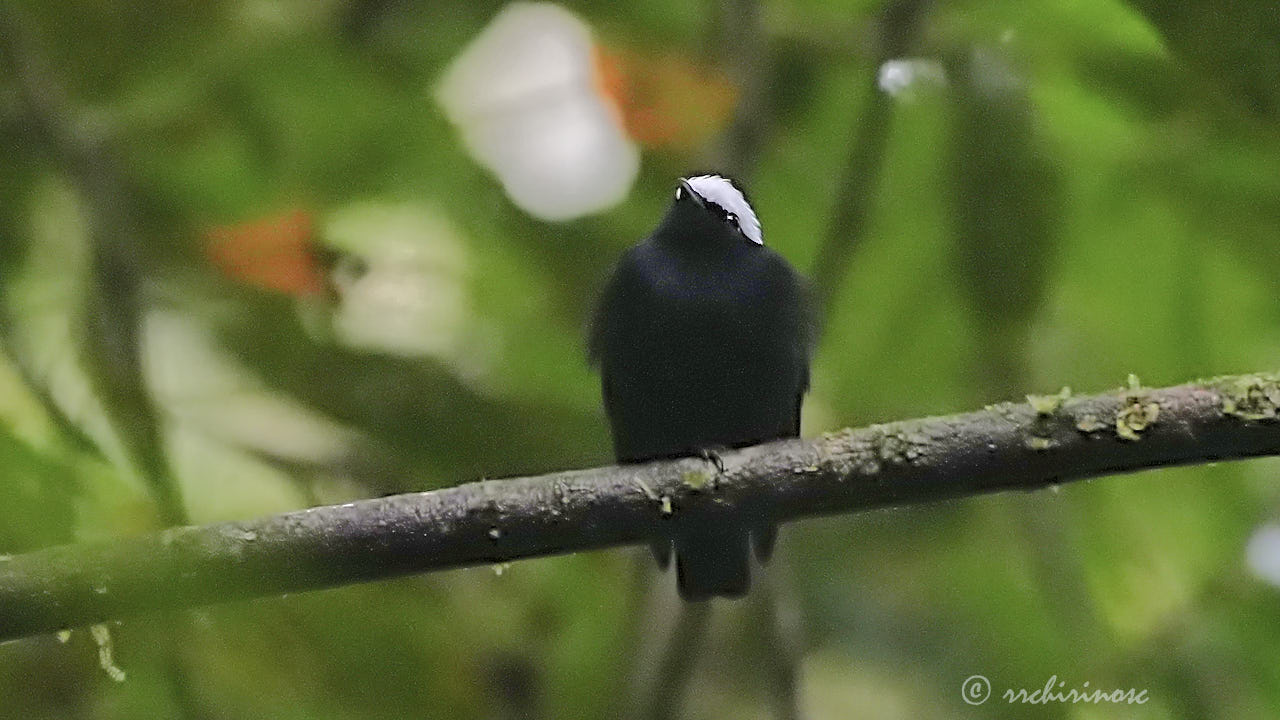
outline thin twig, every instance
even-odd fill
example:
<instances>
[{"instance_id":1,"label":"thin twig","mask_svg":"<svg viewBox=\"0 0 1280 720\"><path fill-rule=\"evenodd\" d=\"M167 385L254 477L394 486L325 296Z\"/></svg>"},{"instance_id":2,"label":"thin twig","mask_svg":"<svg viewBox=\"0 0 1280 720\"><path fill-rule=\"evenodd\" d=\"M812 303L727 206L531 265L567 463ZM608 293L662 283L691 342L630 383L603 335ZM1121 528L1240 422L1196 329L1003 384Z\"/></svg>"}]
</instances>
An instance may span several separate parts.
<instances>
[{"instance_id":1,"label":"thin twig","mask_svg":"<svg viewBox=\"0 0 1280 720\"><path fill-rule=\"evenodd\" d=\"M773 92L768 81L775 69L771 40L763 24L759 0L722 0L718 4L719 15L714 39L723 52L723 63L738 87L740 95L733 119L721 138L716 167L730 176L746 182L753 175L773 121Z\"/></svg>"},{"instance_id":2,"label":"thin twig","mask_svg":"<svg viewBox=\"0 0 1280 720\"><path fill-rule=\"evenodd\" d=\"M757 446L723 454L725 471L710 483L705 462L698 458L563 472L540 476L472 483L453 488L295 511L254 521L181 528L107 543L53 547L0 560L0 639L56 630L154 610L183 607L388 578L405 574L649 542L685 523L702 522L708 509L769 515L777 522L892 505L906 505L1012 489L1033 489L1080 479L1152 468L1280 454L1280 373L1228 377L1163 389L1130 388L1082 398L1037 398L1032 402L1000 404L966 414L906 421ZM639 489L642 482L658 499Z\"/></svg>"},{"instance_id":3,"label":"thin twig","mask_svg":"<svg viewBox=\"0 0 1280 720\"><path fill-rule=\"evenodd\" d=\"M812 276L816 307L825 312L848 273L855 251L865 232L867 220L878 185L890 128L892 111L892 99L878 89L874 71L869 79L870 92L867 105L854 123L848 154L838 186L833 217L813 267ZM905 54L910 48L931 2L927 0L891 0L880 17L879 49L874 67L877 72L882 63Z\"/></svg>"},{"instance_id":4,"label":"thin twig","mask_svg":"<svg viewBox=\"0 0 1280 720\"><path fill-rule=\"evenodd\" d=\"M142 374L140 353L141 292L145 274L138 240L140 225L130 205L134 200L124 174L103 144L76 129L67 94L54 74L25 16L16 8L0 6L0 59L12 74L28 120L51 155L75 183L85 203L91 244L89 288L82 312L82 362L139 471L148 482L161 520L166 526L186 523L187 515L163 445L155 409Z\"/></svg>"},{"instance_id":5,"label":"thin twig","mask_svg":"<svg viewBox=\"0 0 1280 720\"><path fill-rule=\"evenodd\" d=\"M678 717L698 653L703 645L710 618L710 603L689 603L677 613L677 620L663 649L663 656L658 665L658 675L653 681L653 687L646 695L648 702L638 714L647 720L669 720Z\"/></svg>"}]
</instances>

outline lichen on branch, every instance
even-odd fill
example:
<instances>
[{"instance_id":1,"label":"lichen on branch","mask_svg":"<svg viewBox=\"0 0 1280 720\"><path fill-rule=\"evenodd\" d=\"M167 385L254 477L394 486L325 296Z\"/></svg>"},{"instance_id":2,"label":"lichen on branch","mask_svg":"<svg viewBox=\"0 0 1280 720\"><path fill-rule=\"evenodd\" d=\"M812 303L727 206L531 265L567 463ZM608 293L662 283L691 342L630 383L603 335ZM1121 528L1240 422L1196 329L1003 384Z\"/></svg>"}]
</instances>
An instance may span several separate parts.
<instances>
[{"instance_id":1,"label":"lichen on branch","mask_svg":"<svg viewBox=\"0 0 1280 720\"><path fill-rule=\"evenodd\" d=\"M1144 388L1136 383L1098 395L1076 396L1068 392L1024 402L995 404L975 412L897 422L756 446L718 455L719 463L699 458L561 472L542 476L475 482L447 489L302 510L252 521L169 529L156 534L91 545L65 545L0 559L0 640L99 622L134 614L382 579L413 573L650 542L715 513L732 512L780 523L812 516L927 502L1011 489L1033 489L1074 480L1151 468L1280 454L1280 384L1275 373L1225 377L1168 388Z\"/></svg>"}]
</instances>

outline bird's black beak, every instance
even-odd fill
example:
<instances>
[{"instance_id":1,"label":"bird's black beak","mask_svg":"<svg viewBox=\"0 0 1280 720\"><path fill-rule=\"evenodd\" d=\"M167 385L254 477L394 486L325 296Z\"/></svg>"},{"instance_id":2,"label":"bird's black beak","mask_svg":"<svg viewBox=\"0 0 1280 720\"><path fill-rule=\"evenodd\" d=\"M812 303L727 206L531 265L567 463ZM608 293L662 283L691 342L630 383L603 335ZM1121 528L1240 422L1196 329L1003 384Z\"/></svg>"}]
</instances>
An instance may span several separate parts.
<instances>
[{"instance_id":1,"label":"bird's black beak","mask_svg":"<svg viewBox=\"0 0 1280 720\"><path fill-rule=\"evenodd\" d=\"M685 178L681 178L679 182L680 185L683 189L685 194L691 199L700 207L705 207L704 202L700 195L696 192L693 189Z\"/></svg>"}]
</instances>

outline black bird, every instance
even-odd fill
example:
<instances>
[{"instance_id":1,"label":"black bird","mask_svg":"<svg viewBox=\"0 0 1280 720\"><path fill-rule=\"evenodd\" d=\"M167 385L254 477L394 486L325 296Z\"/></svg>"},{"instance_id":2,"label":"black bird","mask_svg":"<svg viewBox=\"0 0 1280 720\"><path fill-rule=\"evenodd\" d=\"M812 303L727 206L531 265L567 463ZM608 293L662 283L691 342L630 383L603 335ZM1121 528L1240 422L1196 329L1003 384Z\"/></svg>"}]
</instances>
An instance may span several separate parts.
<instances>
[{"instance_id":1,"label":"black bird","mask_svg":"<svg viewBox=\"0 0 1280 720\"><path fill-rule=\"evenodd\" d=\"M589 356L601 369L603 398L619 463L713 453L716 448L740 447L799 434L801 403L808 386L813 327L804 282L783 258L763 245L760 223L742 191L730 180L715 174L681 179L668 212L650 237L624 254L604 290L590 331ZM763 560L773 543L774 527L765 517L746 518L712 510L703 522L677 524L674 539L679 590L685 600L704 600L714 596L739 597L747 592L750 580L750 545ZM661 563L670 553L670 541L657 548Z\"/></svg>"}]
</instances>

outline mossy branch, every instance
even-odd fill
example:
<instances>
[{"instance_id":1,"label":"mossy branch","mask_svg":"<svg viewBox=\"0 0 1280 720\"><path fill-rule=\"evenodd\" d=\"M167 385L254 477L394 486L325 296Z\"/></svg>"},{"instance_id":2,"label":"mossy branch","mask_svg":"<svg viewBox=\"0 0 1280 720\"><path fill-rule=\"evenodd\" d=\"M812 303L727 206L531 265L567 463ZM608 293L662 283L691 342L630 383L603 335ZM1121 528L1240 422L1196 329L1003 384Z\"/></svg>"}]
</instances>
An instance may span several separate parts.
<instances>
[{"instance_id":1,"label":"mossy branch","mask_svg":"<svg viewBox=\"0 0 1280 720\"><path fill-rule=\"evenodd\" d=\"M1089 397L1056 396L996 405L972 413L899 422L756 446L722 455L723 473L702 458L572 471L539 476L471 483L454 488L302 510L253 521L178 528L108 543L60 546L0 559L0 640L88 624L139 613L322 588L413 573L641 543L699 519L705 512L749 512L783 522L812 516L926 502L1011 489L1032 489L1079 479L1151 468L1280 454L1280 373L1228 377L1163 389L1146 389L1136 385Z\"/></svg>"}]
</instances>

